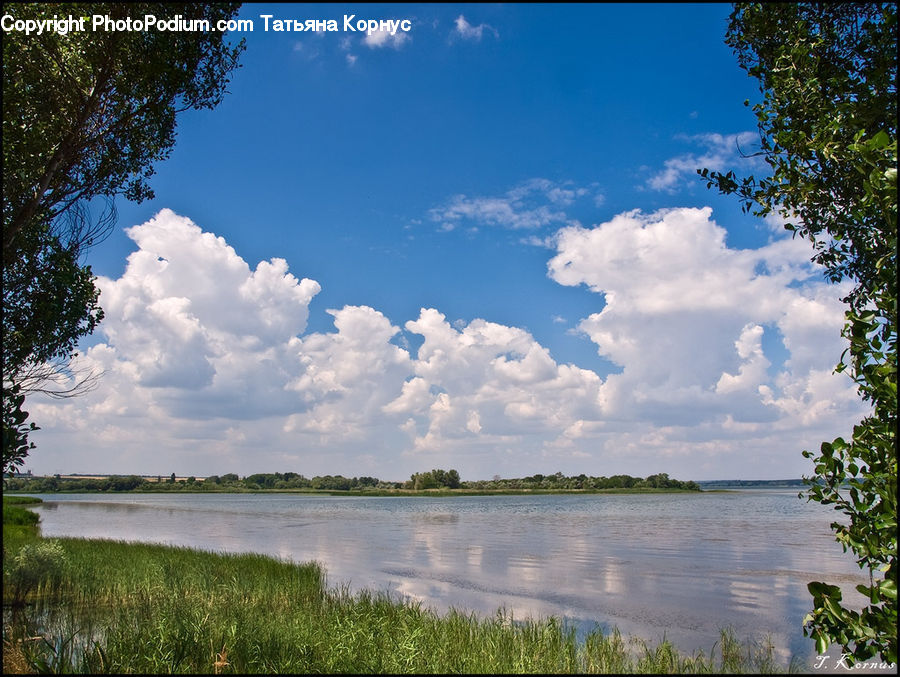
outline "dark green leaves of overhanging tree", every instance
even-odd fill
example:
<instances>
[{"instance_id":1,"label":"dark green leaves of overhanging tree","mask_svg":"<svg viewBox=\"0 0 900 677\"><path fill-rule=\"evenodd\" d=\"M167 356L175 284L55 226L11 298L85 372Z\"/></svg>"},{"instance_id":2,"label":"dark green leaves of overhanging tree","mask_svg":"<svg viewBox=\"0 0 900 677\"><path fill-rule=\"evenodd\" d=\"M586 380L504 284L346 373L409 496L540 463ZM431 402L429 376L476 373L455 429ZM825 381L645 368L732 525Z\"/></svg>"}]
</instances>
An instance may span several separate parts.
<instances>
[{"instance_id":1,"label":"dark green leaves of overhanging tree","mask_svg":"<svg viewBox=\"0 0 900 677\"><path fill-rule=\"evenodd\" d=\"M91 333L103 318L91 268L85 264L85 251L108 233L115 221L114 196L140 201L154 196L148 183L155 162L166 159L175 141L176 118L181 111L216 107L224 97L229 76L236 66L244 42L233 46L215 27L218 21L233 18L240 6L234 3L12 3L3 5L3 13L18 19L103 15L116 19L154 15L161 21L180 15L184 20L205 19L214 28L209 31L73 31L61 36L53 30L27 36L24 31L8 31L3 34L3 356L4 472L14 451L21 460L30 448L20 398L39 390L60 396L76 394L87 380L76 378L69 368L78 340Z\"/></svg>"},{"instance_id":2,"label":"dark green leaves of overhanging tree","mask_svg":"<svg viewBox=\"0 0 900 677\"><path fill-rule=\"evenodd\" d=\"M230 47L219 31L206 32L136 31L99 31L71 32L64 36L51 32L27 36L22 31L4 34L3 122L4 148L4 174L4 246L10 244L17 233L34 219L51 220L75 202L103 195L121 194L138 202L153 195L146 181L153 174L153 163L167 157L174 143L176 114L187 109L212 108L219 104L243 46ZM60 4L9 4L3 9L17 18L40 18L71 14L75 16L107 15L114 19L152 14L160 18L180 15L186 20L207 18L214 27L218 20L232 17L240 5L231 3L82 3Z\"/></svg>"}]
</instances>

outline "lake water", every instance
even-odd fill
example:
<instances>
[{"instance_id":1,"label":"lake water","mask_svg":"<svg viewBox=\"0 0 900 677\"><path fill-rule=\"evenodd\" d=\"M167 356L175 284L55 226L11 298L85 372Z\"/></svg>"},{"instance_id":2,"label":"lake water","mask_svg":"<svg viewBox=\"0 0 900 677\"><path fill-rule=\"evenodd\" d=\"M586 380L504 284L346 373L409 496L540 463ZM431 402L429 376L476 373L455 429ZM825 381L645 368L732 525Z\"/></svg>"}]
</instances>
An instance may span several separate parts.
<instances>
[{"instance_id":1,"label":"lake water","mask_svg":"<svg viewBox=\"0 0 900 677\"><path fill-rule=\"evenodd\" d=\"M502 606L517 619L553 615L565 618L583 632L598 626L657 642L665 636L683 651L711 650L723 626L733 627L739 639L760 639L768 633L781 663L800 655L808 666L815 652L812 640L802 637L802 618L812 607L806 584L817 579L842 586L846 602L861 605L863 598L852 588L869 580L835 541L828 525L839 513L797 498L797 490L770 489L698 494L626 494L453 497L331 497L284 494L36 494L46 501L38 507L43 535L91 537L166 543L217 551L266 553L299 562L314 560L326 567L328 584L387 591L418 600L440 612L452 607L491 616Z\"/></svg>"}]
</instances>

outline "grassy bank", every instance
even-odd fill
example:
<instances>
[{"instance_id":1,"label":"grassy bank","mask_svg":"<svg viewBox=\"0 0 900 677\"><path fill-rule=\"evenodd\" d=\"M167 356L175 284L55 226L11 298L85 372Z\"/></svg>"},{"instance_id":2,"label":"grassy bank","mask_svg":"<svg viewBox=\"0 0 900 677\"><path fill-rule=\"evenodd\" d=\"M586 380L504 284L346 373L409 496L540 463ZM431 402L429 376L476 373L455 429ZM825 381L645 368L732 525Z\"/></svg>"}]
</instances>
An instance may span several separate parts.
<instances>
[{"instance_id":1,"label":"grassy bank","mask_svg":"<svg viewBox=\"0 0 900 677\"><path fill-rule=\"evenodd\" d=\"M329 588L324 571L315 564L294 564L263 556L221 554L164 546L84 539L43 539L34 533L8 534L4 527L4 602L17 608L4 624L3 672L47 671L89 673L494 673L665 673L774 672L771 652L742 646L726 633L711 654L683 655L668 643L653 646L596 631L580 642L554 618L520 623L502 613L488 619L454 612L441 616L415 604L402 603L383 594Z\"/></svg>"},{"instance_id":2,"label":"grassy bank","mask_svg":"<svg viewBox=\"0 0 900 677\"><path fill-rule=\"evenodd\" d=\"M3 497L3 502L4 506L8 505L13 506L28 505L30 504L34 505L42 502L42 499L36 497L24 496L19 496L4 494Z\"/></svg>"},{"instance_id":3,"label":"grassy bank","mask_svg":"<svg viewBox=\"0 0 900 677\"><path fill-rule=\"evenodd\" d=\"M26 496L10 496L3 494L3 529L4 559L7 538L14 542L20 539L37 537L39 516L35 513L20 506L39 503L42 499Z\"/></svg>"}]
</instances>

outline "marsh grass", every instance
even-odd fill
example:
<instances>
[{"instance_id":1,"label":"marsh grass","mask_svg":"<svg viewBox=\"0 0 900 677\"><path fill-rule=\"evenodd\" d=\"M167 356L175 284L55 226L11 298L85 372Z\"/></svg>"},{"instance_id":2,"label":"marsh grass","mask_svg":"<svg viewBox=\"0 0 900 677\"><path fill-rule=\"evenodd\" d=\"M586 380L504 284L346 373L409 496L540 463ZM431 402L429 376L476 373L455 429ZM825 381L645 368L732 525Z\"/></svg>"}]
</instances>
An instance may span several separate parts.
<instances>
[{"instance_id":1,"label":"marsh grass","mask_svg":"<svg viewBox=\"0 0 900 677\"><path fill-rule=\"evenodd\" d=\"M3 543L4 565L6 561L6 547L9 542L17 550L23 543L37 538L39 531L38 524L40 515L19 506L42 503L41 499L29 496L10 496L3 494Z\"/></svg>"},{"instance_id":2,"label":"marsh grass","mask_svg":"<svg viewBox=\"0 0 900 677\"><path fill-rule=\"evenodd\" d=\"M668 641L652 647L639 640L594 631L581 641L555 618L519 621L503 610L488 619L454 610L441 616L417 603L403 602L386 594L328 587L324 570L315 563L295 564L260 555L214 553L158 545L64 538L56 540L65 563L60 575L46 576L28 592L26 605L4 619L4 673L8 652L20 671L92 673L493 673L669 673L776 672L772 649L744 647L727 631L709 654L682 655ZM22 539L7 540L5 533L4 603L8 603L7 566L30 542Z\"/></svg>"},{"instance_id":3,"label":"marsh grass","mask_svg":"<svg viewBox=\"0 0 900 677\"><path fill-rule=\"evenodd\" d=\"M20 507L13 502L9 502L6 500L3 501L3 523L4 527L8 525L23 526L36 526L39 521L39 515L27 509Z\"/></svg>"}]
</instances>

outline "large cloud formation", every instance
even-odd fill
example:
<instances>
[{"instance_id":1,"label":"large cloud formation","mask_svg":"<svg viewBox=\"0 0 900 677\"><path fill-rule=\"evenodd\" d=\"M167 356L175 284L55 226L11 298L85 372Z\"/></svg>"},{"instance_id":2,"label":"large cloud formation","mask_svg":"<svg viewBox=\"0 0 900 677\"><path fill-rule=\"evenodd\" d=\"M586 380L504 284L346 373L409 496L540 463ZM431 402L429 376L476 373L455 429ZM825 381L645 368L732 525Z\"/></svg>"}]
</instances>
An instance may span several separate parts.
<instances>
[{"instance_id":1,"label":"large cloud formation","mask_svg":"<svg viewBox=\"0 0 900 677\"><path fill-rule=\"evenodd\" d=\"M549 276L563 285L585 285L602 296L606 304L578 326L621 371L602 379L593 371L558 362L527 331L481 319L453 326L438 309L424 308L403 329L422 340L418 350L408 350L400 329L379 311L363 305L331 309L335 332L305 333L310 304L321 288L317 282L290 274L286 260L275 258L251 268L226 242L167 209L126 232L138 246L120 279L99 278L105 340L87 349L79 366L104 372L97 390L66 402L35 401L31 413L41 424L40 472L242 473L294 470L306 474L371 474L393 480L430 467L457 467L464 477L509 476L557 470L595 474L667 472L685 478L770 475L773 466L795 476L800 463L785 460L813 441L844 432L862 413L848 378L830 373L841 350L841 290L822 283L802 242L782 239L757 250L730 250L709 209L675 209L652 215L630 212L593 228L565 227L555 235L557 254L549 263ZM774 338L782 347L778 356L765 353Z\"/></svg>"},{"instance_id":2,"label":"large cloud formation","mask_svg":"<svg viewBox=\"0 0 900 677\"><path fill-rule=\"evenodd\" d=\"M647 428L647 433L636 438L632 429L614 443L631 440L647 454L691 454L704 447L721 457L751 449L774 461L789 450L846 430L847 424L862 414L854 388L847 377L831 373L844 345L840 333L844 309L839 300L848 288L824 284L820 270L810 264L808 246L803 240L780 239L756 250L735 250L725 244L726 231L711 220L711 209L683 208L646 215L634 210L593 228L568 227L557 233L557 255L548 263L550 277L564 285L585 285L605 297L605 308L583 320L578 327L597 345L598 353L621 367L621 372L608 376L601 391L605 417ZM774 365L763 351L763 336L769 334L788 354L781 365Z\"/></svg>"}]
</instances>

